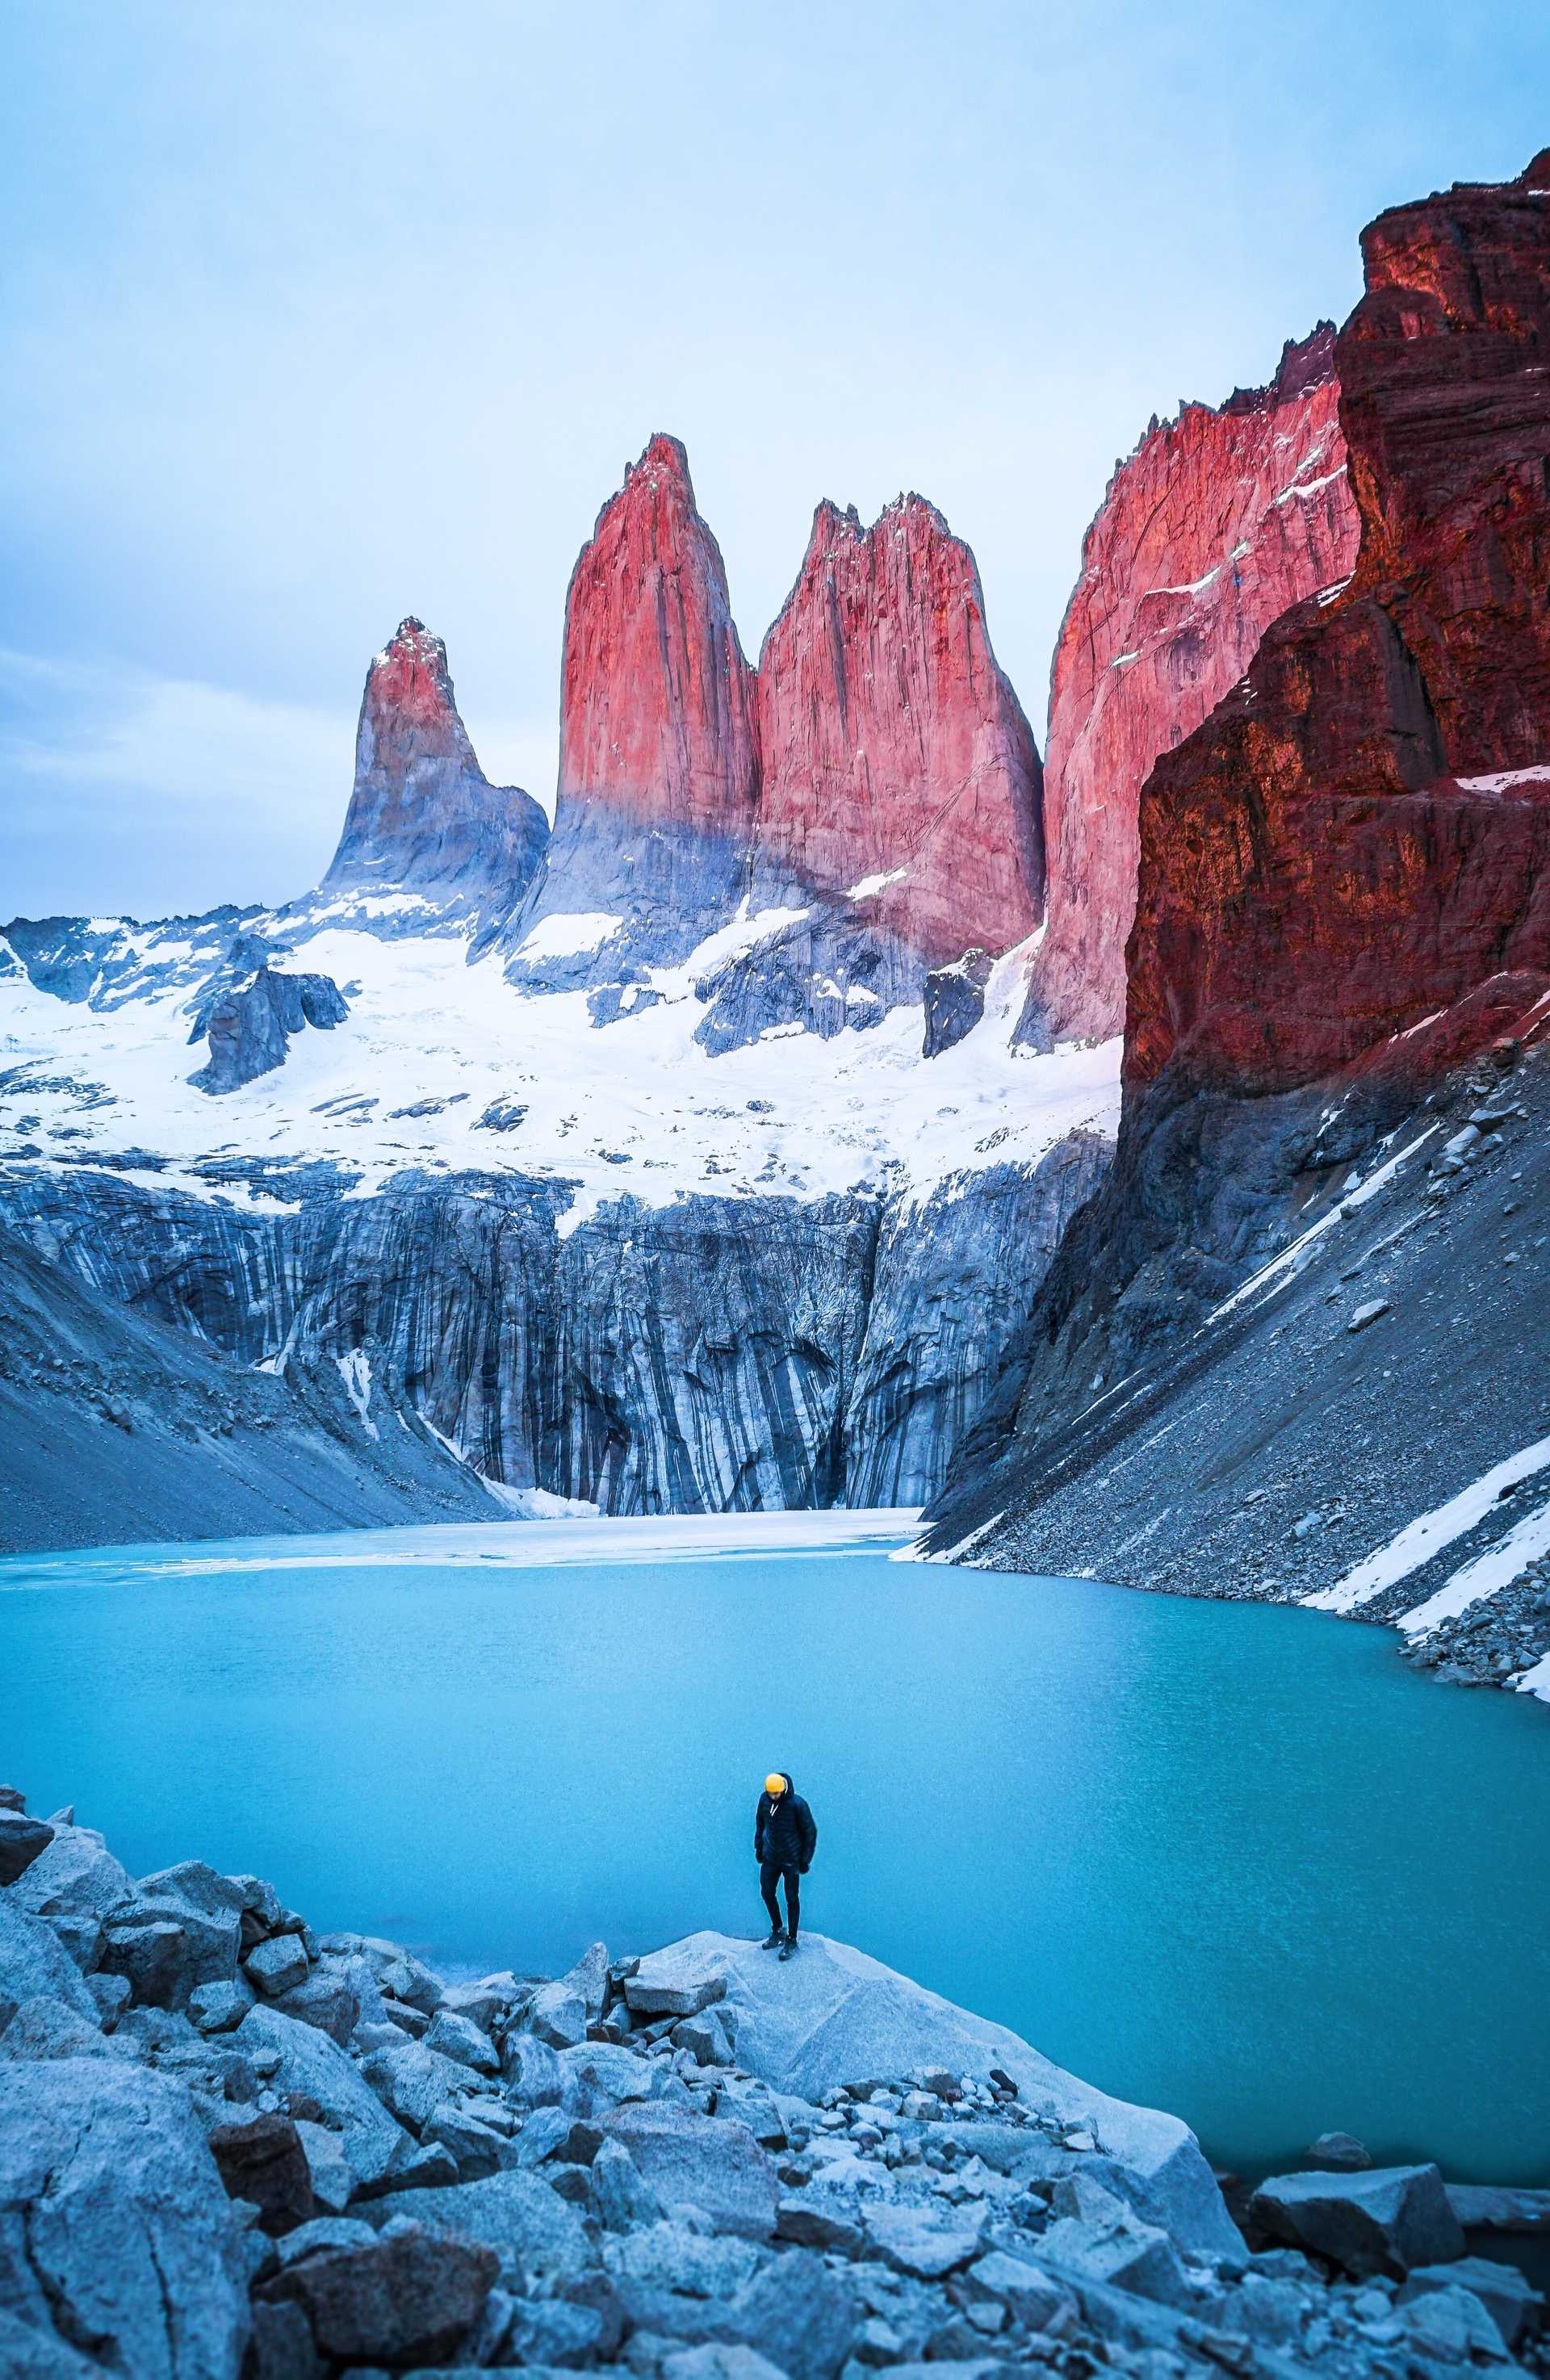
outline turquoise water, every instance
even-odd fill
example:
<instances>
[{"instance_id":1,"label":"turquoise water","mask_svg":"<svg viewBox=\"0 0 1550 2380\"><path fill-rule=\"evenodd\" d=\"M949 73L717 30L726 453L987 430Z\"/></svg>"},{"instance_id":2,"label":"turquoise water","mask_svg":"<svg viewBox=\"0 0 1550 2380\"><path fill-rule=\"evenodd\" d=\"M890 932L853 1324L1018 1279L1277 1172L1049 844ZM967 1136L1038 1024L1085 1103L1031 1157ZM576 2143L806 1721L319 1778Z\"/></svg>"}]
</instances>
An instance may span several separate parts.
<instances>
[{"instance_id":1,"label":"turquoise water","mask_svg":"<svg viewBox=\"0 0 1550 2380\"><path fill-rule=\"evenodd\" d=\"M1148 1597L1103 1586L892 1562L873 1544L780 1551L759 1525L660 1524L390 1533L368 1538L0 1562L0 1764L42 1811L70 1799L138 1874L186 1855L265 1874L315 1922L402 1937L450 1965L558 1970L599 1932L617 1954L705 1925L763 1932L750 1848L754 1798L769 1767L792 1770L821 1828L805 1914L959 2001L1012 2025L1059 2061L1112 2092L1183 2113L1218 2162L1264 2170L1330 2126L1354 2130L1382 2156L1431 2153L1459 2178L1550 2180L1550 1713L1520 1697L1446 1689L1403 1667L1387 1633L1295 1610Z\"/></svg>"}]
</instances>

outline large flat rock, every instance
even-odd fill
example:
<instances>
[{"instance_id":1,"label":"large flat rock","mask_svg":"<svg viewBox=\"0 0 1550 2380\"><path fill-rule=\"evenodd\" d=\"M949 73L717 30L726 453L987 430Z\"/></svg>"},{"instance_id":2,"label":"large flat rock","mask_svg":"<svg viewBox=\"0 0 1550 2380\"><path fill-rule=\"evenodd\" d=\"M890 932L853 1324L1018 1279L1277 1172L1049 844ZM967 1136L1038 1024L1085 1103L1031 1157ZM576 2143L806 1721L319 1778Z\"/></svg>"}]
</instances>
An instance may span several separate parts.
<instances>
[{"instance_id":1,"label":"large flat rock","mask_svg":"<svg viewBox=\"0 0 1550 2380\"><path fill-rule=\"evenodd\" d=\"M1193 2135L1178 2118L1109 2097L1062 2070L1012 2032L964 2010L847 1944L805 1932L799 1957L783 1964L753 1943L707 1930L643 1958L636 1983L670 1982L678 1992L721 1984L720 2012L734 2030L737 2063L776 2090L814 2101L829 2087L868 2079L906 2078L919 2066L984 2078L997 2065L1016 2082L1022 2102L1033 2111L1091 2129L1104 2152L1142 2178L1146 2186L1144 2211L1183 2246L1223 2254L1241 2252L1241 2241Z\"/></svg>"},{"instance_id":2,"label":"large flat rock","mask_svg":"<svg viewBox=\"0 0 1550 2380\"><path fill-rule=\"evenodd\" d=\"M163 2077L107 2059L85 2058L0 2065L0 2305L48 2347L59 2346L58 2368L68 2369L65 2349L89 2339L104 2368L140 2380L236 2380L249 2332L241 2228L186 2094ZM41 2373L51 2368L40 2350L33 2360Z\"/></svg>"}]
</instances>

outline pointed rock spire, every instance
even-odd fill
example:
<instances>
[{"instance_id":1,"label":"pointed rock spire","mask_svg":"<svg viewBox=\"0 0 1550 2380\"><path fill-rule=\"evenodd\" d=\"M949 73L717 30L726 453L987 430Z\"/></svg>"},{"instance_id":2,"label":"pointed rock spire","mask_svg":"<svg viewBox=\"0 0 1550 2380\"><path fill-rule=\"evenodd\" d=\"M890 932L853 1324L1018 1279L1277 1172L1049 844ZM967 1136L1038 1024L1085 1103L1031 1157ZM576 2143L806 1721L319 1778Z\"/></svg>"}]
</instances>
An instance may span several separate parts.
<instances>
[{"instance_id":1,"label":"pointed rock spire","mask_svg":"<svg viewBox=\"0 0 1550 2380\"><path fill-rule=\"evenodd\" d=\"M357 730L355 783L340 844L324 881L326 887L453 889L509 904L527 889L547 840L548 825L540 807L519 788L491 786L480 769L456 707L443 643L413 616L404 619L389 644L375 656L368 674Z\"/></svg>"},{"instance_id":2,"label":"pointed rock spire","mask_svg":"<svg viewBox=\"0 0 1550 2380\"><path fill-rule=\"evenodd\" d=\"M957 956L972 944L997 953L1023 938L1038 923L1043 892L1039 762L1029 723L990 647L975 559L930 504L913 492L893 502L869 528L827 501L818 506L800 575L759 655L758 710L762 774L757 852L766 874L841 896L880 879L866 913L894 929L928 965Z\"/></svg>"}]
</instances>

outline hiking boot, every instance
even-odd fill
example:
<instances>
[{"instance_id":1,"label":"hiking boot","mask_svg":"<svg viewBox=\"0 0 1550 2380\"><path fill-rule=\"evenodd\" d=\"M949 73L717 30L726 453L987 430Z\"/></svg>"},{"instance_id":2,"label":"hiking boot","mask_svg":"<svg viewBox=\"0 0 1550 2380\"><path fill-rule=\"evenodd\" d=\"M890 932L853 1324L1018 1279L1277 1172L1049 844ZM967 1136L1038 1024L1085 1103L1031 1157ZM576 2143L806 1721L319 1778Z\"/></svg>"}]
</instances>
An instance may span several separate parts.
<instances>
[{"instance_id":1,"label":"hiking boot","mask_svg":"<svg viewBox=\"0 0 1550 2380\"><path fill-rule=\"evenodd\" d=\"M782 1963L794 1956L799 1946L795 1937L788 1937L782 1941L779 1954L780 1960Z\"/></svg>"},{"instance_id":2,"label":"hiking boot","mask_svg":"<svg viewBox=\"0 0 1550 2380\"><path fill-rule=\"evenodd\" d=\"M776 1927L762 1943L760 1947L765 1949L778 1949L782 1945L784 1937L781 1930Z\"/></svg>"}]
</instances>

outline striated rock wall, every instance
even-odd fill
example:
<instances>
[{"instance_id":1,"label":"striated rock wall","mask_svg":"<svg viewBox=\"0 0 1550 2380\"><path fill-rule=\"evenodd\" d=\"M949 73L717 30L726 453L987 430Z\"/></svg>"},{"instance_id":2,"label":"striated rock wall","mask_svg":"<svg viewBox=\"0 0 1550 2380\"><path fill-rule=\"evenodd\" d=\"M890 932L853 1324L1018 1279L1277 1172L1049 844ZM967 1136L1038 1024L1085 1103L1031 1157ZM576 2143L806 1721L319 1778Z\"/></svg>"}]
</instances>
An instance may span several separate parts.
<instances>
[{"instance_id":1,"label":"striated rock wall","mask_svg":"<svg viewBox=\"0 0 1550 2380\"><path fill-rule=\"evenodd\" d=\"M1173 420L1153 426L1113 479L1084 543L1083 571L1068 606L1053 662L1044 804L1049 880L1047 929L1033 972L1025 1029L1030 1038L1116 1034L1125 1020L1125 947L1135 906L1140 790L1155 760L1197 727L1246 667L1266 627L1291 604L1339 582L1354 565L1359 530L1339 419L1333 326L1322 322L1305 342L1290 343L1268 387L1236 392L1219 407L1189 403Z\"/></svg>"},{"instance_id":2,"label":"striated rock wall","mask_svg":"<svg viewBox=\"0 0 1550 2380\"><path fill-rule=\"evenodd\" d=\"M80 1165L63 1174L19 1169L3 1184L6 1220L66 1295L182 1338L236 1373L237 1392L291 1390L301 1410L373 1465L402 1453L400 1415L411 1422L422 1477L444 1448L483 1477L515 1490L536 1488L617 1512L762 1510L922 1500L938 1485L952 1441L975 1413L1068 1215L1100 1178L1108 1145L1089 1134L1060 1146L1031 1171L1004 1167L949 1186L916 1208L863 1194L812 1199L701 1196L654 1208L624 1197L563 1233L568 1187L517 1176L399 1177L373 1198L345 1197L324 1167L260 1170L258 1205L214 1202ZM128 1356L121 1398L143 1405ZM57 1439L58 1468L75 1460L68 1433ZM297 1526L316 1519L315 1506L298 1502Z\"/></svg>"},{"instance_id":3,"label":"striated rock wall","mask_svg":"<svg viewBox=\"0 0 1550 2380\"><path fill-rule=\"evenodd\" d=\"M443 642L411 616L370 663L357 728L354 785L341 839L323 884L327 892L382 892L428 889L474 895L498 910L508 908L527 888L549 835L541 807L520 788L491 786L483 775L457 710Z\"/></svg>"}]
</instances>

